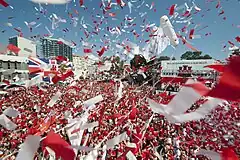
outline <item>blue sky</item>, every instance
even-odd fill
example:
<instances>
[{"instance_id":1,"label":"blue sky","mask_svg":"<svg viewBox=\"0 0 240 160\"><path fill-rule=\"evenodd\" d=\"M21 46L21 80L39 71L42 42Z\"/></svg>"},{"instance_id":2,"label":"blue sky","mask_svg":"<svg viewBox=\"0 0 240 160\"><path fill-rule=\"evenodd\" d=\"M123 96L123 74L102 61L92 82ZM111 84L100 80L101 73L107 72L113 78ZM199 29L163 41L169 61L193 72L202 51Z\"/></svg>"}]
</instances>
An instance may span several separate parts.
<instances>
[{"instance_id":1,"label":"blue sky","mask_svg":"<svg viewBox=\"0 0 240 160\"><path fill-rule=\"evenodd\" d=\"M145 0L144 5L143 0L123 0L124 2L133 1L132 13L130 15L128 6L123 7L123 9L118 6L114 6L107 13L111 12L116 14L116 21L106 14L102 24L98 26L101 28L99 35L92 34L93 29L88 26L87 30L90 34L90 38L86 38L83 28L80 24L80 20L84 17L84 22L94 27L93 21L95 20L99 23L100 19L95 16L98 14L103 17L103 13L99 6L100 6L101 0L84 0L84 5L87 9L79 6L79 0L73 1L67 5L42 5L46 13L45 15L36 10L35 7L39 10L39 5L27 0L6 0L12 7L5 8L0 5L0 15L1 23L0 28L4 33L0 32L0 44L8 44L8 38L17 34L17 33L13 28L21 27L24 37L28 38L35 35L43 36L43 35L48 33L44 26L49 28L52 33L54 33L54 38L59 38L61 37L69 41L74 41L77 45L77 50L75 52L78 54L83 55L81 36L86 41L95 44L94 52L101 49L104 44L100 39L104 40L109 39L111 42L113 49L116 41L120 43L127 38L132 42L138 44L141 48L146 44L145 41L149 39L148 37L149 33L144 31L142 33L140 26L144 25L143 21L145 18L145 24L150 24L154 23L159 26L161 16L169 14L167 8L174 4L183 5L186 1L189 6L192 6L192 1L188 0ZM193 16L193 24L188 27L188 31L198 24L200 25L195 32L196 35L201 35L201 38L197 38L189 41L194 47L200 50L204 53L209 54L218 59L224 59L228 53L222 51L224 45L229 46L228 42L229 40L239 47L239 43L236 42L235 37L240 36L240 28L236 26L240 25L240 21L239 14L240 4L239 0L221 0L221 8L216 9L217 0L212 0L212 2L206 3L207 0L195 0L195 4L202 9L199 13ZM127 15L135 19L136 26L130 27L125 30L130 31L135 30L141 36L137 38L131 33L123 33L119 36L113 36L107 31L107 27L121 27L121 22L124 23L124 17ZM189 49L181 43L175 50L170 46L161 54L165 55L179 57L183 53ZM48 18L54 12L57 16L67 20L67 23L61 23L57 29L52 30L51 26L51 22ZM37 28L34 28L32 33L25 24L24 21L30 22L35 21L37 26L40 22L42 25ZM68 13L72 13L73 17L79 17L78 25L75 28ZM175 22L173 25L177 33L184 25ZM148 13L142 19L139 14L144 13L144 12ZM7 22L12 23L13 27L5 26ZM151 6L152 2L156 5L150 10L148 6ZM226 12L222 15L218 16L219 12L223 10ZM207 25L209 27L200 31L196 31ZM110 50L106 55L116 54L115 50L113 54ZM67 32L61 31L66 28L70 31ZM143 7L137 8L136 7L143 3ZM206 33L211 33L211 36L205 36ZM76 9L79 14L74 13ZM9 20L10 16L15 17ZM180 13L183 14L184 8ZM104 36L106 33L109 37ZM116 2L116 0L112 0L112 2ZM157 12L153 12L155 8ZM226 20L222 19L226 16Z\"/></svg>"}]
</instances>

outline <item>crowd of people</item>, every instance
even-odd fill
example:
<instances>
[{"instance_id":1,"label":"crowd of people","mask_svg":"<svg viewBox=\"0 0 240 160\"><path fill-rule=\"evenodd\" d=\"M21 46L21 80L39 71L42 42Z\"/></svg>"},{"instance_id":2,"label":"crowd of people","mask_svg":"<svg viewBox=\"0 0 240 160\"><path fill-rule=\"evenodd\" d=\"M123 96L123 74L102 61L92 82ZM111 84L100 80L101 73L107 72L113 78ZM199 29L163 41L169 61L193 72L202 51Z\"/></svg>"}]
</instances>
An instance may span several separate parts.
<instances>
[{"instance_id":1,"label":"crowd of people","mask_svg":"<svg viewBox=\"0 0 240 160\"><path fill-rule=\"evenodd\" d=\"M168 104L174 96L163 93L151 92L156 88L146 85L139 86L129 85L124 82L123 95L121 99L117 99L117 92L116 88L117 82L104 82L85 80L80 80L73 85L66 84L44 85L44 87L33 86L29 88L13 88L8 91L8 95L1 95L0 110L1 113L10 106L21 113L15 118L7 117L18 126L14 131L10 131L0 125L0 154L1 158L11 155L7 159L15 159L20 146L28 135L40 135L44 138L50 130L56 132L70 144L69 138L64 128L69 122L69 120L79 117L85 112L84 106L80 103L76 104L78 101L82 102L99 95L102 95L104 100L96 104L95 108L89 111L88 122L94 122L98 121L99 125L92 130L84 130L81 146L85 145L93 148L100 144L100 148L104 147L106 141L124 132L128 135L127 139L116 145L112 149L108 149L105 159L112 159L123 160L128 158L126 156L129 150L134 154L137 159L142 160L164 158L162 159L176 160L199 159L207 159L207 157L196 155L196 152L200 149L204 149L219 152L224 148L233 148L236 154L240 156L240 111L238 108L239 103L227 102L219 106L203 119L199 121L193 121L181 124L172 124L167 121L163 115L153 113L149 107L147 101L148 97L159 103ZM54 94L58 91L62 93L61 98L50 108L47 104L51 99ZM51 155L43 153L43 148L40 147L34 159L40 159L44 156L47 160ZM204 98L196 102L187 112L193 111L199 107L204 102ZM80 150L77 155L77 159L82 159L90 152ZM40 132L41 125L46 123L47 118L51 120L48 128ZM98 159L104 158L103 150L98 150ZM177 88L182 87L177 84Z\"/></svg>"}]
</instances>

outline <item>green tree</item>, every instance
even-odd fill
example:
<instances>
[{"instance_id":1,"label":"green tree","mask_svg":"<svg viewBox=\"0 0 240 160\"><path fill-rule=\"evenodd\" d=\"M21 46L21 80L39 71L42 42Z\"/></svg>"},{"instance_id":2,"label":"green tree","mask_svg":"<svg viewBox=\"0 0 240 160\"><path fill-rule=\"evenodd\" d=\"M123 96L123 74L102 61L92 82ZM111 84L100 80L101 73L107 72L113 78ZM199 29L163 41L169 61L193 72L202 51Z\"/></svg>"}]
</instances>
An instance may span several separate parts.
<instances>
[{"instance_id":1,"label":"green tree","mask_svg":"<svg viewBox=\"0 0 240 160\"><path fill-rule=\"evenodd\" d=\"M207 55L202 55L202 52L200 51L191 52L193 51L189 51L185 52L183 55L182 53L181 60L189 60L204 59L212 59L212 57L210 55L206 54Z\"/></svg>"},{"instance_id":2,"label":"green tree","mask_svg":"<svg viewBox=\"0 0 240 160\"><path fill-rule=\"evenodd\" d=\"M130 62L131 67L133 70L133 68L137 69L141 67L141 66L145 66L147 63L147 62L144 56L142 55L135 55L134 57Z\"/></svg>"},{"instance_id":3,"label":"green tree","mask_svg":"<svg viewBox=\"0 0 240 160\"><path fill-rule=\"evenodd\" d=\"M192 57L193 53L194 52L188 51L186 52L183 54L182 53L181 60L186 60Z\"/></svg>"},{"instance_id":4,"label":"green tree","mask_svg":"<svg viewBox=\"0 0 240 160\"><path fill-rule=\"evenodd\" d=\"M207 54L203 56L202 55L202 59L211 59L213 58L209 55Z\"/></svg>"},{"instance_id":5,"label":"green tree","mask_svg":"<svg viewBox=\"0 0 240 160\"><path fill-rule=\"evenodd\" d=\"M119 64L120 62L121 61L119 56L117 56L114 58L116 62L117 63Z\"/></svg>"},{"instance_id":6,"label":"green tree","mask_svg":"<svg viewBox=\"0 0 240 160\"><path fill-rule=\"evenodd\" d=\"M157 59L160 61L164 61L172 59L171 58L167 56L161 56Z\"/></svg>"}]
</instances>

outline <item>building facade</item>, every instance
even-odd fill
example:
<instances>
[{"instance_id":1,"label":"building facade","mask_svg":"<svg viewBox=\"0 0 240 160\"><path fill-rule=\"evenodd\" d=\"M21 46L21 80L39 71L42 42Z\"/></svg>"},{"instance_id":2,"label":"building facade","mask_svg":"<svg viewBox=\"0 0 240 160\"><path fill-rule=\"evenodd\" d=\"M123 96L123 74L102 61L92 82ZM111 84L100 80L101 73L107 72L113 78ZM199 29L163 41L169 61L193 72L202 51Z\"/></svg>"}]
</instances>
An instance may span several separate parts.
<instances>
[{"instance_id":1,"label":"building facade","mask_svg":"<svg viewBox=\"0 0 240 160\"><path fill-rule=\"evenodd\" d=\"M94 66L95 61L89 58L86 58L82 56L77 55L73 55L73 64L75 73L86 78L87 77L91 75L94 75L96 73L97 69L95 65Z\"/></svg>"},{"instance_id":2,"label":"building facade","mask_svg":"<svg viewBox=\"0 0 240 160\"><path fill-rule=\"evenodd\" d=\"M50 58L58 56L63 56L68 58L71 62L73 61L73 57L72 53L73 51L73 47L69 45L70 43L65 42L67 41L61 41L58 39L48 38L45 38L41 39L41 52L45 59L46 58Z\"/></svg>"},{"instance_id":3,"label":"building facade","mask_svg":"<svg viewBox=\"0 0 240 160\"><path fill-rule=\"evenodd\" d=\"M161 77L198 77L209 78L213 78L210 76L213 76L213 70L208 68L205 68L205 66L213 64L215 64L216 61L212 59L210 60L181 60L163 61L161 62L161 66L162 68L161 73Z\"/></svg>"},{"instance_id":4,"label":"building facade","mask_svg":"<svg viewBox=\"0 0 240 160\"><path fill-rule=\"evenodd\" d=\"M36 43L23 37L17 36L15 37L13 37L9 38L9 44L11 44L19 48L20 50L18 54L18 56L23 57L27 57L31 56L34 57L38 56L36 54Z\"/></svg>"},{"instance_id":5,"label":"building facade","mask_svg":"<svg viewBox=\"0 0 240 160\"><path fill-rule=\"evenodd\" d=\"M3 79L12 80L17 77L17 78L21 80L25 80L28 79L29 75L28 66L28 58L26 57L14 56L4 55L0 55L0 81L1 81L5 80Z\"/></svg>"}]
</instances>

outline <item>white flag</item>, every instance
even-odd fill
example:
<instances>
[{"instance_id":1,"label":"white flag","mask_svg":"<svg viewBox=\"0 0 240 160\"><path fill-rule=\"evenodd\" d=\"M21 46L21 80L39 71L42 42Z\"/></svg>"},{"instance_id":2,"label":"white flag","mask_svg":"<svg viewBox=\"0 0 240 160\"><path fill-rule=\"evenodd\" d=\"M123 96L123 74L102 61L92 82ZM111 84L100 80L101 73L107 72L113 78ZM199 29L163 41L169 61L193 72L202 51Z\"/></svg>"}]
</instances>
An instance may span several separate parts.
<instances>
[{"instance_id":1,"label":"white flag","mask_svg":"<svg viewBox=\"0 0 240 160\"><path fill-rule=\"evenodd\" d=\"M9 130L15 130L17 127L18 126L14 123L8 118L3 114L1 115L0 116L0 124L5 128Z\"/></svg>"},{"instance_id":2,"label":"white flag","mask_svg":"<svg viewBox=\"0 0 240 160\"><path fill-rule=\"evenodd\" d=\"M193 103L195 103L198 99L202 97L203 96L192 88L188 87L182 87L182 88L179 93L174 96L174 97L169 103L166 108L166 112L170 113L168 114L176 115L184 113L185 111L191 107ZM191 84L196 83L196 82L192 80L189 80L185 83L187 84Z\"/></svg>"},{"instance_id":3,"label":"white flag","mask_svg":"<svg viewBox=\"0 0 240 160\"><path fill-rule=\"evenodd\" d=\"M32 160L34 158L35 154L35 153L39 147L40 146L40 142L41 138L42 137L38 136L29 135L26 139L24 143L22 144L24 145L21 145L19 152L16 158L16 160Z\"/></svg>"},{"instance_id":4,"label":"white flag","mask_svg":"<svg viewBox=\"0 0 240 160\"><path fill-rule=\"evenodd\" d=\"M95 148L84 146L78 146L72 145L71 147L78 150L83 151L90 152L88 151L93 151L94 149Z\"/></svg>"},{"instance_id":5,"label":"white flag","mask_svg":"<svg viewBox=\"0 0 240 160\"><path fill-rule=\"evenodd\" d=\"M134 154L130 151L126 154L127 159L130 160L137 160L137 159Z\"/></svg>"},{"instance_id":6,"label":"white flag","mask_svg":"<svg viewBox=\"0 0 240 160\"><path fill-rule=\"evenodd\" d=\"M30 80L27 80L25 83L26 88L39 84L42 82L42 75L39 75L35 77Z\"/></svg>"},{"instance_id":7,"label":"white flag","mask_svg":"<svg viewBox=\"0 0 240 160\"><path fill-rule=\"evenodd\" d=\"M126 145L127 147L132 148L137 148L136 144L134 143L130 143L129 141Z\"/></svg>"},{"instance_id":8,"label":"white flag","mask_svg":"<svg viewBox=\"0 0 240 160\"><path fill-rule=\"evenodd\" d=\"M66 128L66 131L69 138L70 142L72 146L79 146L81 145L82 137L84 132L84 128L83 130L82 127L80 131L73 134L72 133L73 131L78 129L87 122L87 119L89 115L88 113L85 113L81 118L80 120L77 119L78 122L74 125L69 128ZM77 156L77 151L79 150L75 149L74 150L74 151ZM69 123L72 123L76 120L70 120L73 121Z\"/></svg>"},{"instance_id":9,"label":"white flag","mask_svg":"<svg viewBox=\"0 0 240 160\"><path fill-rule=\"evenodd\" d=\"M98 120L97 122L89 123L87 123L81 126L80 128L83 130L93 128L99 125L99 124Z\"/></svg>"},{"instance_id":10,"label":"white flag","mask_svg":"<svg viewBox=\"0 0 240 160\"><path fill-rule=\"evenodd\" d=\"M70 128L66 129L67 134L69 138L69 140L72 146L80 146L83 134L83 131L85 130L82 130L79 132L72 134L71 132L75 130L80 128L80 123L76 123L75 125ZM77 154L78 150L76 149L74 149L75 154Z\"/></svg>"},{"instance_id":11,"label":"white flag","mask_svg":"<svg viewBox=\"0 0 240 160\"><path fill-rule=\"evenodd\" d=\"M206 102L200 107L195 111L190 113L182 114L178 115L174 115L172 116L174 123L181 123L191 121L196 121L202 119L208 114L215 108L222 102L224 101L219 99L213 98L208 98L210 99Z\"/></svg>"},{"instance_id":12,"label":"white flag","mask_svg":"<svg viewBox=\"0 0 240 160\"><path fill-rule=\"evenodd\" d=\"M198 155L203 155L213 160L221 160L222 159L219 153L218 153L214 151L210 151L202 149L201 149L195 154Z\"/></svg>"},{"instance_id":13,"label":"white flag","mask_svg":"<svg viewBox=\"0 0 240 160\"><path fill-rule=\"evenodd\" d=\"M97 160L98 154L98 150L94 150L90 152L84 159L85 160Z\"/></svg>"},{"instance_id":14,"label":"white flag","mask_svg":"<svg viewBox=\"0 0 240 160\"><path fill-rule=\"evenodd\" d=\"M120 85L118 91L118 99L121 99L123 94L122 93L124 87L122 82L121 81L120 79L119 83L120 81Z\"/></svg>"},{"instance_id":15,"label":"white flag","mask_svg":"<svg viewBox=\"0 0 240 160\"><path fill-rule=\"evenodd\" d=\"M107 146L105 145L104 144L103 148L102 152L103 150L102 160L105 160L107 155Z\"/></svg>"},{"instance_id":16,"label":"white flag","mask_svg":"<svg viewBox=\"0 0 240 160\"><path fill-rule=\"evenodd\" d=\"M52 98L48 103L47 105L51 107L53 107L56 102L57 102L60 97L61 97L62 93L58 91Z\"/></svg>"},{"instance_id":17,"label":"white flag","mask_svg":"<svg viewBox=\"0 0 240 160\"><path fill-rule=\"evenodd\" d=\"M108 149L110 149L114 147L114 146L127 139L128 137L126 133L126 132L123 133L117 136L112 139L111 139L106 142L107 148Z\"/></svg>"},{"instance_id":18,"label":"white flag","mask_svg":"<svg viewBox=\"0 0 240 160\"><path fill-rule=\"evenodd\" d=\"M99 95L95 97L83 102L84 105L86 106L90 106L97 103L101 102L103 99L102 95Z\"/></svg>"},{"instance_id":19,"label":"white flag","mask_svg":"<svg viewBox=\"0 0 240 160\"><path fill-rule=\"evenodd\" d=\"M155 101L148 98L149 107L151 108L154 113L156 113L166 115L165 110L165 108L168 106L161 104L160 104L156 102Z\"/></svg>"},{"instance_id":20,"label":"white flag","mask_svg":"<svg viewBox=\"0 0 240 160\"><path fill-rule=\"evenodd\" d=\"M5 110L4 110L3 114L5 114L7 116L15 118L21 113L13 108L10 107L8 108Z\"/></svg>"}]
</instances>

